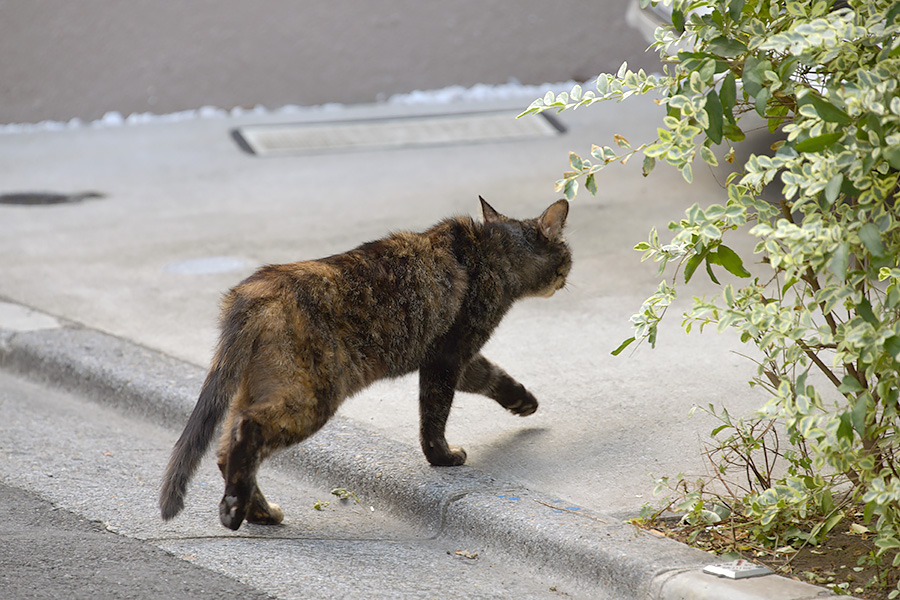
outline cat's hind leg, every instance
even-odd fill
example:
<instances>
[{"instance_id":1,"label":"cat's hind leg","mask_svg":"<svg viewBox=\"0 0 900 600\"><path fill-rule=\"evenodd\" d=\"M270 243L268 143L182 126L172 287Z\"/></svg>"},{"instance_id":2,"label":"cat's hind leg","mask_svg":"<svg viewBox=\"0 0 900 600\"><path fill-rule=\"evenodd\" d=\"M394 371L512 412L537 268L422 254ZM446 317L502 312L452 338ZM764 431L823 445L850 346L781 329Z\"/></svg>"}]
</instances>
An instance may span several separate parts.
<instances>
[{"instance_id":1,"label":"cat's hind leg","mask_svg":"<svg viewBox=\"0 0 900 600\"><path fill-rule=\"evenodd\" d=\"M538 409L538 401L524 386L513 378L501 368L488 360L480 354L476 354L466 365L457 383L457 387L459 391L481 394L493 399L509 411L520 416L527 416L533 414Z\"/></svg>"},{"instance_id":2,"label":"cat's hind leg","mask_svg":"<svg viewBox=\"0 0 900 600\"><path fill-rule=\"evenodd\" d=\"M276 450L301 442L320 429L335 411L336 403L321 399L310 393L299 394L294 385L285 384L265 393L257 393L255 397L266 398L243 409L233 418L227 446L220 449L220 464L224 463L225 492L220 505L220 519L223 525L236 531L243 521L260 524L279 524L284 517L280 507L267 501L257 486L256 474L260 464ZM249 397L254 397L254 387L252 383ZM321 395L330 399L330 395L323 390Z\"/></svg>"},{"instance_id":3,"label":"cat's hind leg","mask_svg":"<svg viewBox=\"0 0 900 600\"><path fill-rule=\"evenodd\" d=\"M256 485L251 496L246 516L247 522L255 524L266 525L279 525L283 520L283 511L277 504L268 502Z\"/></svg>"},{"instance_id":4,"label":"cat's hind leg","mask_svg":"<svg viewBox=\"0 0 900 600\"><path fill-rule=\"evenodd\" d=\"M268 525L275 525L280 524L283 520L283 511L277 504L269 502L266 500L255 481L251 494L248 507L246 511L246 520L250 523ZM224 453L220 451L218 461L218 465L223 477L226 478L227 452L227 445Z\"/></svg>"},{"instance_id":5,"label":"cat's hind leg","mask_svg":"<svg viewBox=\"0 0 900 600\"><path fill-rule=\"evenodd\" d=\"M221 524L233 530L237 530L248 515L252 501L257 491L256 474L258 467L263 458L264 445L261 426L253 420L243 417L237 417L231 427L229 443L225 458L223 474L225 481L225 491L219 509Z\"/></svg>"}]
</instances>

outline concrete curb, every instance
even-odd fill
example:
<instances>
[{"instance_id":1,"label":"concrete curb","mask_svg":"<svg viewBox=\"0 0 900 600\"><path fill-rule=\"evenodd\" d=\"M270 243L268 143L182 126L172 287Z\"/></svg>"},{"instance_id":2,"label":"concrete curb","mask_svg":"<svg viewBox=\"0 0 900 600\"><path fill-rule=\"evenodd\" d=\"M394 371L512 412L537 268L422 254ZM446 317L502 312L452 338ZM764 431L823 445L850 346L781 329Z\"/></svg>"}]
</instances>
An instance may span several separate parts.
<instances>
[{"instance_id":1,"label":"concrete curb","mask_svg":"<svg viewBox=\"0 0 900 600\"><path fill-rule=\"evenodd\" d=\"M674 600L678 599L803 600L833 596L829 590L773 575L737 581L722 579L702 573L702 567L711 562L710 555L668 539L660 539L606 515L571 506L562 499L547 496L498 480L469 467L446 469L429 467L418 449L387 438L338 416L310 440L276 457L278 464L301 477L353 490L365 498L376 499L392 511L433 531L526 563L536 571L565 579L574 589L593 598ZM0 367L58 387L81 392L91 398L180 432L193 406L205 372L199 368L98 331L71 326L35 331L0 330Z\"/></svg>"}]
</instances>

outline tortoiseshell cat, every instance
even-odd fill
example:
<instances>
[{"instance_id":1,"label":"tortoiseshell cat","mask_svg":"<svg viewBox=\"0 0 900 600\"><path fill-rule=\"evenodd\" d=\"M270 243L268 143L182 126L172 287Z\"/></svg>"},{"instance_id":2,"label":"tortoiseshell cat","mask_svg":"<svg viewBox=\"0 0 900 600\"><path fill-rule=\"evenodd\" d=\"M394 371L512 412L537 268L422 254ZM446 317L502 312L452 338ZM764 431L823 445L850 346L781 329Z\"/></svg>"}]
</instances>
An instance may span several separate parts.
<instances>
[{"instance_id":1,"label":"tortoiseshell cat","mask_svg":"<svg viewBox=\"0 0 900 600\"><path fill-rule=\"evenodd\" d=\"M282 509L266 500L257 486L256 475L260 463L278 449L303 441L323 426L345 399L377 380L419 370L420 436L424 455L433 466L463 465L467 453L446 443L445 428L455 390L485 394L516 415L527 416L537 411L538 401L522 385L478 352L516 299L528 296L549 296L563 287L573 260L562 233L570 205L560 199L535 219L515 220L501 215L481 198L483 223L464 217L444 220L423 233L397 233L341 254L318 260L263 267L229 292L223 300L220 341L196 405L171 455L159 497L162 516L167 521L182 511L187 486L223 417L225 424L218 451L218 464L226 484L219 515L223 525L236 531L243 521L275 525L283 520Z\"/></svg>"}]
</instances>

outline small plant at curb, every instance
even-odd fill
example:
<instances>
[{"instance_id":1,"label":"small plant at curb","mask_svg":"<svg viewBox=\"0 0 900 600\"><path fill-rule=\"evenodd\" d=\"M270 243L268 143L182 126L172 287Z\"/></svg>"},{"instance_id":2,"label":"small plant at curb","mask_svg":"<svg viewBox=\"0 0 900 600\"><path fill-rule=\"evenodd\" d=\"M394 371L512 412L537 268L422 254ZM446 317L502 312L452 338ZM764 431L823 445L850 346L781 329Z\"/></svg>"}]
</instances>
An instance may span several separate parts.
<instances>
[{"instance_id":1,"label":"small plant at curb","mask_svg":"<svg viewBox=\"0 0 900 600\"><path fill-rule=\"evenodd\" d=\"M341 501L346 502L352 499L357 503L359 503L360 499L357 494L344 488L334 488L330 493L335 496Z\"/></svg>"},{"instance_id":2,"label":"small plant at curb","mask_svg":"<svg viewBox=\"0 0 900 600\"><path fill-rule=\"evenodd\" d=\"M336 497L341 504L348 504L351 500L356 504L361 504L361 499L356 493L345 488L335 488L330 491L331 495ZM328 507L332 503L329 501L316 500L313 505L313 509L321 511ZM375 512L374 506L369 506L368 508L370 512Z\"/></svg>"},{"instance_id":3,"label":"small plant at curb","mask_svg":"<svg viewBox=\"0 0 900 600\"><path fill-rule=\"evenodd\" d=\"M657 28L654 45L665 67L661 77L627 69L599 76L592 90L577 85L569 92L537 99L523 114L573 109L639 94L655 94L665 113L655 139L636 145L620 134L607 146L593 146L587 159L573 152L557 188L572 200L581 186L596 195L598 172L614 162L627 162L640 153L645 177L664 161L692 182L694 165L733 163L736 170L725 180L721 203L690 207L682 220L670 224L666 242L655 228L635 249L659 264L660 284L632 319L635 334L613 351L617 354L636 341L657 342L657 327L681 287L703 272L723 290L716 298L696 298L681 320L685 329L736 330L758 368L750 385L765 391L770 399L756 414L739 420L711 405L707 410L721 421L713 433L718 445L707 452L711 475L695 483L662 481L678 499L672 506L699 523L723 519L717 506L747 527L752 544L814 544L855 515L873 533L874 559L900 568L900 210L897 205L900 146L900 5L892 0L837 2L830 0L673 0L670 24ZM781 138L769 150L737 165L735 149L745 138L752 113ZM725 240L739 230L756 238L754 273ZM887 597L900 597L900 587Z\"/></svg>"}]
</instances>

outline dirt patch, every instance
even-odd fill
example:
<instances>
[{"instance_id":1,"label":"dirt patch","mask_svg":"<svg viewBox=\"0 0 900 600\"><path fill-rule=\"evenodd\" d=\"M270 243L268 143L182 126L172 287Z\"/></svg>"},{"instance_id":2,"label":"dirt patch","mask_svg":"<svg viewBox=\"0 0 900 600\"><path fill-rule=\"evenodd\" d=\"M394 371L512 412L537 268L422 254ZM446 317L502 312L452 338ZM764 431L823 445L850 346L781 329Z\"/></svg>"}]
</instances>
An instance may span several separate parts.
<instances>
[{"instance_id":1,"label":"dirt patch","mask_svg":"<svg viewBox=\"0 0 900 600\"><path fill-rule=\"evenodd\" d=\"M667 519L658 519L652 522L634 521L635 525L646 529L655 535L668 537L728 559L743 558L752 562L766 565L780 575L828 588L841 595L850 595L867 600L888 600L889 594L897 588L900 570L891 567L894 554L882 555L879 565L869 560L875 553L874 537L861 521L845 521L836 526L825 542L819 545L789 546L773 549L758 546L749 541L747 532L740 524L724 522L714 526L694 526Z\"/></svg>"}]
</instances>

